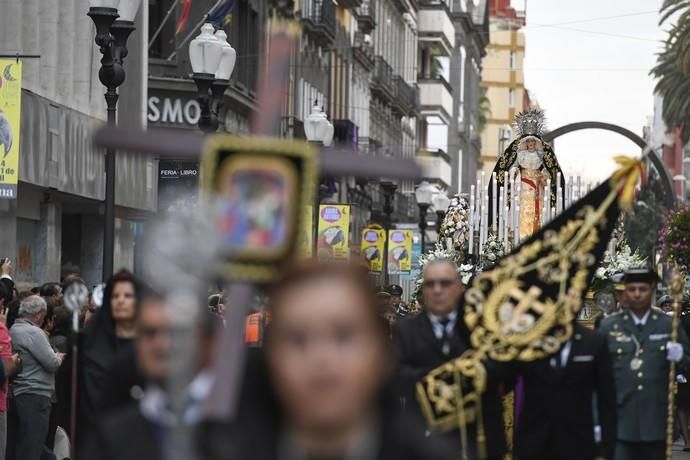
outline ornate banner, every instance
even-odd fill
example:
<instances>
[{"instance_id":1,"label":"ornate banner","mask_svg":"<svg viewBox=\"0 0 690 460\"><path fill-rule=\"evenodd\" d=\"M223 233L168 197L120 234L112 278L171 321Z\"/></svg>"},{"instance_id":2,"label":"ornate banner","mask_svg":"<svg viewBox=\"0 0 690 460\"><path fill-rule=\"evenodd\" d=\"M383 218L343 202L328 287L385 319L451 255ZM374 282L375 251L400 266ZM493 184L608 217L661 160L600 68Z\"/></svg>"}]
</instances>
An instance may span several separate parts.
<instances>
[{"instance_id":1,"label":"ornate banner","mask_svg":"<svg viewBox=\"0 0 690 460\"><path fill-rule=\"evenodd\" d=\"M350 257L349 226L350 222L350 205L320 205L319 210L317 252L319 259L348 261Z\"/></svg>"},{"instance_id":2,"label":"ornate banner","mask_svg":"<svg viewBox=\"0 0 690 460\"><path fill-rule=\"evenodd\" d=\"M388 274L409 274L412 268L412 252L413 230L389 230L388 247Z\"/></svg>"},{"instance_id":3,"label":"ornate banner","mask_svg":"<svg viewBox=\"0 0 690 460\"><path fill-rule=\"evenodd\" d=\"M22 62L14 59L0 59L0 186L0 199L17 199L18 169L19 163L20 141L21 99Z\"/></svg>"},{"instance_id":4,"label":"ornate banner","mask_svg":"<svg viewBox=\"0 0 690 460\"><path fill-rule=\"evenodd\" d=\"M383 267L383 260L386 238L386 232L381 226L374 224L364 228L362 232L361 255L362 261L368 268L370 273L374 273L378 274L382 273Z\"/></svg>"}]
</instances>

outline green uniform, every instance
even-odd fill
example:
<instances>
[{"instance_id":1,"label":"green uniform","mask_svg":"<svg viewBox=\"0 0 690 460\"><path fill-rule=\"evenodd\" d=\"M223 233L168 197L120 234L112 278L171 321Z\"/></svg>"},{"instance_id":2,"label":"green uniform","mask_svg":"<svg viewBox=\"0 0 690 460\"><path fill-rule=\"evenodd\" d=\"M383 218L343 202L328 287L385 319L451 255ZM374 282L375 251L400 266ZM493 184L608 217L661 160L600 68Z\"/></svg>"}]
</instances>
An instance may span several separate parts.
<instances>
[{"instance_id":1,"label":"green uniform","mask_svg":"<svg viewBox=\"0 0 690 460\"><path fill-rule=\"evenodd\" d=\"M671 339L672 318L655 309L650 311L646 322L640 329L635 323L630 312L626 311L620 312L603 319L599 330L606 335L608 340L608 347L613 367L616 387L618 412L617 429L619 441L638 442L665 441L666 433L669 361L667 359L666 343ZM683 329L679 328L677 341L683 346L684 356L678 365L687 368L690 363L690 345Z\"/></svg>"}]
</instances>

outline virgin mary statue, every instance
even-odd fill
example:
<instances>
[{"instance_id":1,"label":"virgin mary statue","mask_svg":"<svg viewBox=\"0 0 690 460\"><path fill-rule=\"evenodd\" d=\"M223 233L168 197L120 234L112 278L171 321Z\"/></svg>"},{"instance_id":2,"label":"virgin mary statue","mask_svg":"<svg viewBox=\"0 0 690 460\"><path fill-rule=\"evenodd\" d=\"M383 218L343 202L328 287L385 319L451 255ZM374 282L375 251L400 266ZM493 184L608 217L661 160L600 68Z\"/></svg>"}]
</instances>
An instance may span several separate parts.
<instances>
[{"instance_id":1,"label":"virgin mary statue","mask_svg":"<svg viewBox=\"0 0 690 460\"><path fill-rule=\"evenodd\" d=\"M506 186L504 173L508 171L508 178L512 181L515 177L520 185L519 210L519 232L520 240L525 240L541 228L542 222L541 211L544 205L544 200L549 199L549 207L556 207L557 180L560 172L561 190L565 189L565 180L551 145L543 140L542 136L545 128L545 119L543 111L536 109L531 109L516 115L513 127L517 137L499 158L494 169L498 187ZM489 202L492 202L492 184L489 183ZM550 190L545 193L545 185L550 182Z\"/></svg>"}]
</instances>

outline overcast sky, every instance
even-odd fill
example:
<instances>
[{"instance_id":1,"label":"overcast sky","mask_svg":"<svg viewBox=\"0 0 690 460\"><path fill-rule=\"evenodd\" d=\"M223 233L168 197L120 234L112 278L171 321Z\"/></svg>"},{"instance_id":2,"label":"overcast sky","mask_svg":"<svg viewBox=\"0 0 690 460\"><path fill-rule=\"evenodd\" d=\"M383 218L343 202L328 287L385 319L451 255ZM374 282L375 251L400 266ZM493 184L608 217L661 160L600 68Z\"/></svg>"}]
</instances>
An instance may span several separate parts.
<instances>
[{"instance_id":1,"label":"overcast sky","mask_svg":"<svg viewBox=\"0 0 690 460\"><path fill-rule=\"evenodd\" d=\"M525 80L526 87L534 94L547 115L549 128L554 129L568 123L583 121L602 121L618 124L641 135L647 117L653 114L653 92L654 82L648 74L655 61L655 56L665 35L658 25L660 0L582 0L575 2L570 0L513 0L513 6L521 10L527 1ZM639 148L622 136L599 130L585 130L563 136L556 140L555 150L565 173L602 180L615 168L611 157L620 153L639 155Z\"/></svg>"}]
</instances>

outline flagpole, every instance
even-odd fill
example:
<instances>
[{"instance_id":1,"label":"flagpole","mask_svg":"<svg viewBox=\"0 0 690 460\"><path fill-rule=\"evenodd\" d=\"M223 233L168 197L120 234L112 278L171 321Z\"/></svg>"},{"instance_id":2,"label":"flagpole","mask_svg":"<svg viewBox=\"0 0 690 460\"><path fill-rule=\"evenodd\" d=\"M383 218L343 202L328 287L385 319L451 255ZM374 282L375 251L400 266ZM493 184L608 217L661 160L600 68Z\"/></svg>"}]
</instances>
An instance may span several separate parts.
<instances>
[{"instance_id":1,"label":"flagpole","mask_svg":"<svg viewBox=\"0 0 690 460\"><path fill-rule=\"evenodd\" d=\"M211 12L212 12L225 0L218 0L214 5L203 17L201 21L197 23L197 24L184 39L176 48L176 49L166 60L171 61L176 55L177 51L181 49L205 22L209 16Z\"/></svg>"},{"instance_id":2,"label":"flagpole","mask_svg":"<svg viewBox=\"0 0 690 460\"><path fill-rule=\"evenodd\" d=\"M175 8L179 2L179 0L175 0L170 8L167 12L161 23L154 33L148 44L149 50L153 44L162 30Z\"/></svg>"}]
</instances>

